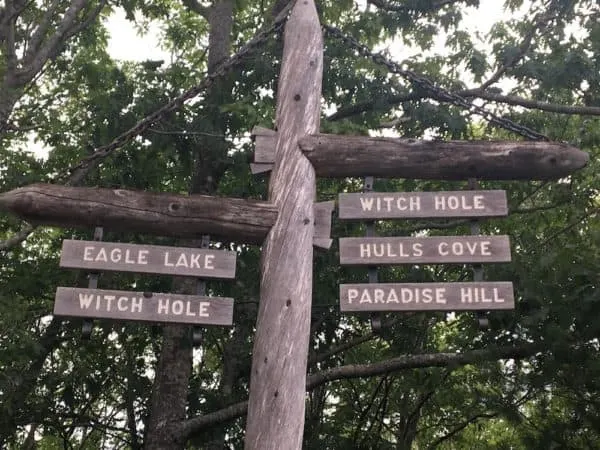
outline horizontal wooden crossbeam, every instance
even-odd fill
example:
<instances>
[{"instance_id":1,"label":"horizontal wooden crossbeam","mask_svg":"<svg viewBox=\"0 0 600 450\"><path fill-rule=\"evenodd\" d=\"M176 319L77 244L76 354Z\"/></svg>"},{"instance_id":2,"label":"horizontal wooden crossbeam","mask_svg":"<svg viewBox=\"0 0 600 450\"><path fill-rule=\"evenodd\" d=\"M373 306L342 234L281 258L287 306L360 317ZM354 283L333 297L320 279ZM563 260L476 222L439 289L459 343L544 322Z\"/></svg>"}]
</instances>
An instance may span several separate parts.
<instances>
[{"instance_id":1,"label":"horizontal wooden crossbeam","mask_svg":"<svg viewBox=\"0 0 600 450\"><path fill-rule=\"evenodd\" d=\"M472 178L487 180L544 180L564 177L585 166L589 159L588 154L568 144L553 142L511 141L430 141L412 139L320 134L299 138L298 145L312 164L317 176L337 178L371 175L380 178L396 178L458 180ZM267 171L273 163L277 133L262 127L256 127L253 131L256 149L253 169L255 173Z\"/></svg>"},{"instance_id":2,"label":"horizontal wooden crossbeam","mask_svg":"<svg viewBox=\"0 0 600 450\"><path fill-rule=\"evenodd\" d=\"M277 218L277 208L268 202L201 195L184 195L115 189L71 187L47 184L34 184L0 194L0 210L11 212L34 224L67 227L90 227L101 226L110 230L131 231L165 236L194 238L206 234L235 242L261 244Z\"/></svg>"}]
</instances>

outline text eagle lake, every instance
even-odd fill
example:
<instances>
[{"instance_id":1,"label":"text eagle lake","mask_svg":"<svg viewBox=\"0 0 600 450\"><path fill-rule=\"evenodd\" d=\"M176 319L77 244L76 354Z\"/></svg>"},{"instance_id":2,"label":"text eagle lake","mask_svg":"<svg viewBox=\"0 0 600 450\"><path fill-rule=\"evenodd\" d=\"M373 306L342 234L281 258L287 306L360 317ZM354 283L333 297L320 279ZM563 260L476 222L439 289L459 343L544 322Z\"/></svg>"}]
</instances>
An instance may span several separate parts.
<instances>
[{"instance_id":1,"label":"text eagle lake","mask_svg":"<svg viewBox=\"0 0 600 450\"><path fill-rule=\"evenodd\" d=\"M60 263L61 267L160 274L201 277L202 278L235 278L236 252L217 249L205 249L116 243L87 241L65 240L63 244Z\"/></svg>"}]
</instances>

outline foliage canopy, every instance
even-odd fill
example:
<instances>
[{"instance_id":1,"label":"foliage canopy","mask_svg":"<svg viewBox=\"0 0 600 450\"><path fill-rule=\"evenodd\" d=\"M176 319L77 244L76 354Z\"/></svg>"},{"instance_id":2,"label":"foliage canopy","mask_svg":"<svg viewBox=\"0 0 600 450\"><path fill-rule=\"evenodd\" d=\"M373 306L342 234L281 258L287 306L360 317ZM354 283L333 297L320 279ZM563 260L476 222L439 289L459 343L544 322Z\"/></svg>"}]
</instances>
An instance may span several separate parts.
<instances>
[{"instance_id":1,"label":"foliage canopy","mask_svg":"<svg viewBox=\"0 0 600 450\"><path fill-rule=\"evenodd\" d=\"M368 317L340 315L338 305L338 283L366 281L366 270L340 267L336 247L316 254L309 374L304 443L305 449L480 448L600 448L599 274L600 224L597 220L600 140L600 5L594 0L508 0L489 31L474 33L465 20L478 10L481 18L493 2L481 0L368 0L364 2L319 0L320 21L382 54L405 71L423 75L437 87L432 90L360 54L347 42L325 32L322 132L345 134L392 133L407 137L434 139L524 139L520 135L487 122L439 95L447 91L552 140L572 143L592 156L588 168L556 182L485 182L481 187L506 189L511 216L480 223L483 234L510 234L514 262L486 268L486 279L514 281L517 304L515 312L489 314L490 328L482 332L472 314L386 314L380 336L371 331ZM91 341L81 341L79 322L51 318L55 286L85 285L85 274L57 268L61 241L66 238L89 239L93 230L38 228L23 242L17 237L25 225L13 216L0 215L0 246L0 447L34 449L151 448L155 397L168 370L160 364L161 352L189 355L190 375L178 378L183 415L169 423L170 448L242 448L247 395L258 298L260 248L232 242L219 243L238 252L238 274L235 282L210 282L209 293L236 298L234 329L206 329L201 348L192 352L186 330L178 339L156 326L99 321ZM0 192L35 182L64 182L65 171L204 79L274 19L285 1L212 0L6 1L0 12ZM266 198L266 179L252 176L248 166L253 148L248 132L256 125L272 127L282 38L274 32L192 100L170 112L102 159L84 178L84 185L182 193L197 192L244 198ZM151 25L160 29L161 54L155 60L116 61L107 50L111 32L106 19L119 10L142 32ZM470 266L415 266L380 269L380 281L450 281L470 279ZM164 292L182 288L180 279L103 273L99 287ZM422 222L378 223L380 235L469 234L469 223ZM376 191L452 190L465 188L466 182L403 180L376 180ZM339 192L361 191L362 179L322 180L318 182L318 200L334 200ZM174 239L105 230L107 241L179 245ZM362 226L334 221L332 237L365 235ZM47 157L31 152L38 146L48 150Z\"/></svg>"}]
</instances>

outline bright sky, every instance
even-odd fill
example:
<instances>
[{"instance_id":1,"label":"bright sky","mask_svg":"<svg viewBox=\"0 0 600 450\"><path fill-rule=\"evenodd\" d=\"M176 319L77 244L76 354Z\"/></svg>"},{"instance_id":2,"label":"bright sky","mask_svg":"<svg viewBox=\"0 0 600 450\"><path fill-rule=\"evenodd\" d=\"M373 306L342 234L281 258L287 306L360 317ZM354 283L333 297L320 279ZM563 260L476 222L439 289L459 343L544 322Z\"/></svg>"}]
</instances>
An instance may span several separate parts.
<instances>
[{"instance_id":1,"label":"bright sky","mask_svg":"<svg viewBox=\"0 0 600 450\"><path fill-rule=\"evenodd\" d=\"M149 59L160 59L168 56L158 50L159 27L151 26L148 33L141 36L126 19L123 10L119 9L109 19L107 23L111 32L111 37L109 41L109 51L115 58L123 60L134 60L141 61ZM467 29L472 32L480 31L485 34L499 18L504 15L503 1L497 0L480 0L480 8L466 7L464 23ZM438 52L442 49L438 48Z\"/></svg>"},{"instance_id":2,"label":"bright sky","mask_svg":"<svg viewBox=\"0 0 600 450\"><path fill-rule=\"evenodd\" d=\"M111 34L108 45L109 53L115 58L121 60L139 61L164 59L169 61L169 55L161 51L158 47L160 32L159 26L155 24L150 26L147 33L141 34L126 18L123 9L117 9L115 13L106 21ZM480 8L466 7L464 23L467 30L473 33L478 31L483 34L487 33L498 18L504 16L503 1L497 0L480 0ZM48 149L43 148L31 141L29 147L34 149L36 156L43 158L47 156ZM437 47L432 50L436 53L443 53L443 47L446 36L439 36ZM403 56L395 58L398 62L407 57L410 50L403 46L402 50ZM391 54L395 53L392 47Z\"/></svg>"}]
</instances>

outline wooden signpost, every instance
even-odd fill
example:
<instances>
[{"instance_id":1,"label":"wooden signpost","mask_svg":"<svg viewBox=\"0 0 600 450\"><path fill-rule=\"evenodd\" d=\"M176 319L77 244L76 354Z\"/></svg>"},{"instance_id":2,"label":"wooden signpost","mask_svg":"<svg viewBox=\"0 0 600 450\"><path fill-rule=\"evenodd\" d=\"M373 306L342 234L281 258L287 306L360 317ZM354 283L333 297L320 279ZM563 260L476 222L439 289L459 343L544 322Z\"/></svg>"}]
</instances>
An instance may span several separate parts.
<instances>
[{"instance_id":1,"label":"wooden signpost","mask_svg":"<svg viewBox=\"0 0 600 450\"><path fill-rule=\"evenodd\" d=\"M278 90L276 131L255 127L256 151L252 172L272 171L268 202L197 195L188 196L117 189L85 188L37 184L0 194L0 209L14 213L35 225L94 227L195 239L208 234L227 241L262 245L261 292L252 363L245 449L250 450L301 449L302 442L307 362L311 320L313 246L329 247L332 202L315 203L316 177L371 177L449 180L481 179L496 180L542 180L562 178L585 166L590 156L565 143L514 141L436 141L319 134L323 46L321 29L314 0L293 3L293 10L284 31L284 46ZM97 289L95 274L86 289L58 287L54 314L66 316L219 325L231 325L233 299L174 294L144 293ZM376 273L370 271L371 284L341 284L340 291L342 311L444 311L509 309L515 307L511 282L482 282L480 270L470 283L376 283ZM233 278L235 274L235 252L207 249L176 248L84 241L65 241L60 266L94 271L107 270L189 276L199 278ZM479 236L475 225L471 236L387 237L340 238L340 264L364 265L391 264L479 263L511 261L507 236ZM471 185L471 191L340 194L339 201L341 220L373 220L459 217L474 218L503 216L508 213L504 191L481 191Z\"/></svg>"}]
</instances>

